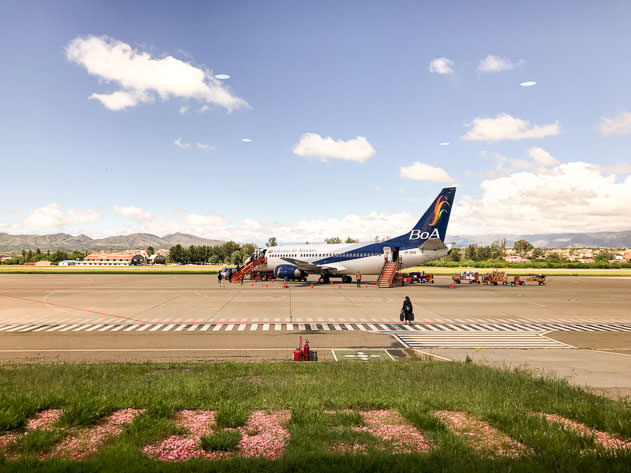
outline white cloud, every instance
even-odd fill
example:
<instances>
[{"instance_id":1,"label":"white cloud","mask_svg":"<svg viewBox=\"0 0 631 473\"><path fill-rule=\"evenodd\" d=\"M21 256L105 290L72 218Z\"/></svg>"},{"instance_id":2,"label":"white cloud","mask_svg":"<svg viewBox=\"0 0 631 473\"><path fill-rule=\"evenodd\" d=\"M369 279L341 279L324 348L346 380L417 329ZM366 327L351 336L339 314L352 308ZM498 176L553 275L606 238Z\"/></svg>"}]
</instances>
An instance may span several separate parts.
<instances>
[{"instance_id":1,"label":"white cloud","mask_svg":"<svg viewBox=\"0 0 631 473\"><path fill-rule=\"evenodd\" d=\"M631 113L622 113L615 117L601 117L600 131L602 135L607 136L625 134L631 134Z\"/></svg>"},{"instance_id":2,"label":"white cloud","mask_svg":"<svg viewBox=\"0 0 631 473\"><path fill-rule=\"evenodd\" d=\"M486 58L482 59L478 65L478 70L484 72L496 72L514 69L522 64L523 60L516 61L512 61L508 58L501 57L493 55L488 55Z\"/></svg>"},{"instance_id":3,"label":"white cloud","mask_svg":"<svg viewBox=\"0 0 631 473\"><path fill-rule=\"evenodd\" d=\"M327 162L328 159L338 159L354 161L363 163L375 154L375 150L370 144L365 137L360 136L346 141L340 140L335 141L330 136L325 138L315 133L306 133L301 138L294 148L293 153L299 156L316 158L323 162Z\"/></svg>"},{"instance_id":4,"label":"white cloud","mask_svg":"<svg viewBox=\"0 0 631 473\"><path fill-rule=\"evenodd\" d=\"M529 121L516 118L506 113L502 113L493 118L484 118L478 117L474 118L472 123L466 125L470 128L466 134L462 137L463 140L496 142L506 140L515 140L535 138L541 138L547 136L557 135L561 133L560 123L556 122L542 126L536 125L531 125Z\"/></svg>"},{"instance_id":5,"label":"white cloud","mask_svg":"<svg viewBox=\"0 0 631 473\"><path fill-rule=\"evenodd\" d=\"M241 141L247 143L249 143L253 141L252 139L248 138L242 138Z\"/></svg>"},{"instance_id":6,"label":"white cloud","mask_svg":"<svg viewBox=\"0 0 631 473\"><path fill-rule=\"evenodd\" d=\"M528 150L528 156L532 158L538 165L543 166L552 166L558 164L559 160L543 149L539 147L533 147Z\"/></svg>"},{"instance_id":7,"label":"white cloud","mask_svg":"<svg viewBox=\"0 0 631 473\"><path fill-rule=\"evenodd\" d=\"M558 165L544 172L537 171L519 172L497 178L489 178L481 183L483 194L479 199L464 196L457 199L450 222L450 234L489 234L550 233L629 230L631 219L631 175L619 183L616 174L603 173L599 167L583 162L573 162Z\"/></svg>"},{"instance_id":8,"label":"white cloud","mask_svg":"<svg viewBox=\"0 0 631 473\"><path fill-rule=\"evenodd\" d=\"M499 153L495 153L495 158L497 163L495 170L502 176L508 176L516 170L521 169L528 169L538 173L549 173L549 167L559 164L559 160L543 149L539 147L533 147L528 150L527 158L510 158ZM490 176L495 177L494 174Z\"/></svg>"},{"instance_id":9,"label":"white cloud","mask_svg":"<svg viewBox=\"0 0 631 473\"><path fill-rule=\"evenodd\" d=\"M178 147L182 149L188 149L192 146L190 145L192 144L183 142L181 137L179 137L172 143Z\"/></svg>"},{"instance_id":10,"label":"white cloud","mask_svg":"<svg viewBox=\"0 0 631 473\"><path fill-rule=\"evenodd\" d=\"M436 58L430 61L429 68L429 72L436 73L442 75L449 74L453 74L454 70L453 67L455 62L445 57L439 57L441 58Z\"/></svg>"},{"instance_id":11,"label":"white cloud","mask_svg":"<svg viewBox=\"0 0 631 473\"><path fill-rule=\"evenodd\" d=\"M534 81L525 81L520 83L520 86L525 87L531 87L536 85L536 82Z\"/></svg>"},{"instance_id":12,"label":"white cloud","mask_svg":"<svg viewBox=\"0 0 631 473\"><path fill-rule=\"evenodd\" d=\"M103 217L93 209L69 209L65 211L56 203L51 203L37 209L27 216L24 221L24 226L37 229L48 229L74 227L98 221Z\"/></svg>"},{"instance_id":13,"label":"white cloud","mask_svg":"<svg viewBox=\"0 0 631 473\"><path fill-rule=\"evenodd\" d=\"M89 98L99 100L110 110L122 110L139 104L153 102L158 95L163 101L174 97L195 99L206 104L220 105L229 111L248 105L244 100L234 95L215 77L213 73L171 56L155 58L148 53L132 48L129 44L104 36L88 36L74 38L66 47L66 55L69 60L85 67L88 73L96 76L103 81L117 84L122 89L108 94L93 93Z\"/></svg>"},{"instance_id":14,"label":"white cloud","mask_svg":"<svg viewBox=\"0 0 631 473\"><path fill-rule=\"evenodd\" d=\"M440 142L439 145L442 146L447 146L451 144L448 142Z\"/></svg>"},{"instance_id":15,"label":"white cloud","mask_svg":"<svg viewBox=\"0 0 631 473\"><path fill-rule=\"evenodd\" d=\"M455 182L442 168L436 167L423 163L417 161L408 166L404 166L400 167L400 178L436 182Z\"/></svg>"},{"instance_id":16,"label":"white cloud","mask_svg":"<svg viewBox=\"0 0 631 473\"><path fill-rule=\"evenodd\" d=\"M207 144L205 144L197 142L196 145L195 143L196 148L206 151L213 151L216 149L215 146Z\"/></svg>"},{"instance_id":17,"label":"white cloud","mask_svg":"<svg viewBox=\"0 0 631 473\"><path fill-rule=\"evenodd\" d=\"M220 80L225 80L230 79L231 76L227 74L216 74L215 77L216 78Z\"/></svg>"}]
</instances>

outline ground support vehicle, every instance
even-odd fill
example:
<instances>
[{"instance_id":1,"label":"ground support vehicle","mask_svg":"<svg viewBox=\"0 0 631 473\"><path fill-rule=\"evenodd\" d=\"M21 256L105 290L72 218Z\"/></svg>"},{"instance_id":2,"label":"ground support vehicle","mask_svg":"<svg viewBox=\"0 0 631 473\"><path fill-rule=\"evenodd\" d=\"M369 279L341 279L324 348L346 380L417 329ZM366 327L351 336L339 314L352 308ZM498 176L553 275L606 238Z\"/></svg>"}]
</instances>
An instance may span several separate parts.
<instances>
[{"instance_id":1,"label":"ground support vehicle","mask_svg":"<svg viewBox=\"0 0 631 473\"><path fill-rule=\"evenodd\" d=\"M465 272L451 276L454 283L460 284L463 282L467 282L470 284L480 284L479 272L475 271L465 271Z\"/></svg>"},{"instance_id":2,"label":"ground support vehicle","mask_svg":"<svg viewBox=\"0 0 631 473\"><path fill-rule=\"evenodd\" d=\"M542 274L534 276L533 276L526 279L525 281L528 282L537 282L539 286L545 285L545 282L546 276Z\"/></svg>"},{"instance_id":3,"label":"ground support vehicle","mask_svg":"<svg viewBox=\"0 0 631 473\"><path fill-rule=\"evenodd\" d=\"M434 284L434 275L426 273L423 271L412 271L404 275L406 282L411 283L419 283L423 284L428 283Z\"/></svg>"}]
</instances>

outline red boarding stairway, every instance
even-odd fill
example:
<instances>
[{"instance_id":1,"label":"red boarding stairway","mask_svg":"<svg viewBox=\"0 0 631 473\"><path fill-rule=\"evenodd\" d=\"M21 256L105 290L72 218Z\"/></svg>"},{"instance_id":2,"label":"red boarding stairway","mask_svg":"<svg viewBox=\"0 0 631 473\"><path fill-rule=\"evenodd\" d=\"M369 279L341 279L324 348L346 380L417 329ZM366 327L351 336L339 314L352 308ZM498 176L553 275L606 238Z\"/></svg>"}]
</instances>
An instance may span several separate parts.
<instances>
[{"instance_id":1,"label":"red boarding stairway","mask_svg":"<svg viewBox=\"0 0 631 473\"><path fill-rule=\"evenodd\" d=\"M399 270L401 266L401 257L395 262L385 262L378 279L378 287L383 288L392 287L395 285L399 285L403 286L403 277L399 274Z\"/></svg>"},{"instance_id":2,"label":"red boarding stairway","mask_svg":"<svg viewBox=\"0 0 631 473\"><path fill-rule=\"evenodd\" d=\"M232 282L235 282L241 280L248 274L254 270L258 265L265 263L266 259L264 255L260 255L259 258L251 261L245 265L237 272L232 275Z\"/></svg>"}]
</instances>

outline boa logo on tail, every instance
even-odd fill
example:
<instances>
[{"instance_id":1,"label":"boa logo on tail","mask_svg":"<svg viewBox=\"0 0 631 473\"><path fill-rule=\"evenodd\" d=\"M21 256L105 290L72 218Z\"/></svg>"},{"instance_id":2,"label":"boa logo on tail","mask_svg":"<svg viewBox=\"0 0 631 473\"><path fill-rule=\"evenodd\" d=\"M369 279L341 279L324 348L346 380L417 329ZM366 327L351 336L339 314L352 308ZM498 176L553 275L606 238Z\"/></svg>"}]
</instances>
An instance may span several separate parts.
<instances>
[{"instance_id":1,"label":"boa logo on tail","mask_svg":"<svg viewBox=\"0 0 631 473\"><path fill-rule=\"evenodd\" d=\"M448 206L450 205L445 196L442 194L436 202L434 209L434 216L433 221L428 226L435 226L438 222L443 214L447 213L449 211L443 206Z\"/></svg>"}]
</instances>

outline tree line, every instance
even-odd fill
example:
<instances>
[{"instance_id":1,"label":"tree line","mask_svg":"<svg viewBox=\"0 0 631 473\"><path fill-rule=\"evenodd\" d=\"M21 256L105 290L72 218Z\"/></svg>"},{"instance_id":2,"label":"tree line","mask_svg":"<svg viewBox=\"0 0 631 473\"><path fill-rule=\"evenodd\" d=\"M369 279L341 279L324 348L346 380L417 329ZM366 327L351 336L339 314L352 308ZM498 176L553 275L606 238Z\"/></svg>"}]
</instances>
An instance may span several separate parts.
<instances>
[{"instance_id":1,"label":"tree line","mask_svg":"<svg viewBox=\"0 0 631 473\"><path fill-rule=\"evenodd\" d=\"M79 251L67 252L58 250L51 253L50 249L44 252L37 248L34 252L31 248L27 250L23 249L20 256L15 256L12 258L2 262L2 264L15 265L19 265L33 263L40 261L49 261L53 264L57 264L62 261L67 260L81 260L87 256L88 252L86 251Z\"/></svg>"},{"instance_id":2,"label":"tree line","mask_svg":"<svg viewBox=\"0 0 631 473\"><path fill-rule=\"evenodd\" d=\"M256 244L248 243L241 245L233 241L229 241L220 245L214 246L198 246L192 245L186 248L179 244L171 247L168 259L169 262L183 264L203 264L207 263L214 264L222 264L241 265L257 248Z\"/></svg>"}]
</instances>

